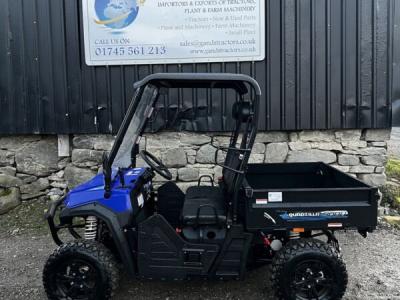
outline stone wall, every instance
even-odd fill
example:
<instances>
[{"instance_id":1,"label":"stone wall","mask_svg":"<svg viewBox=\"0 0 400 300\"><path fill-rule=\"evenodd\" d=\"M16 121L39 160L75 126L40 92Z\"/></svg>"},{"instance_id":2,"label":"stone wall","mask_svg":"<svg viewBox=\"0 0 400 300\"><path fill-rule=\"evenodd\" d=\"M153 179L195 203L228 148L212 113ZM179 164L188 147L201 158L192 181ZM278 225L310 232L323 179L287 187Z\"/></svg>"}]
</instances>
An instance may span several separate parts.
<instances>
[{"instance_id":1,"label":"stone wall","mask_svg":"<svg viewBox=\"0 0 400 300\"><path fill-rule=\"evenodd\" d=\"M108 135L77 135L72 137L71 157L58 158L57 136L24 136L0 137L0 214L6 212L24 201L28 201L45 195L54 201L66 192L67 186L71 188L95 175L100 168L103 152L111 149L114 138ZM307 162L322 161L331 165L374 186L381 186L386 182L385 167L387 156L387 142L390 137L390 130L341 130L337 131L266 132L259 132L250 159L250 163ZM215 181L221 174L222 168L214 165L215 148L210 145L212 134L201 134L167 132L156 134L147 134L141 141L141 148L146 149L161 159L169 168L179 186L184 190L195 183L200 175L212 175ZM215 142L227 145L230 136L214 134ZM165 180L157 175L155 179L156 184L160 184ZM145 163L139 159L137 164L141 167ZM222 154L217 160L224 161Z\"/></svg>"}]
</instances>

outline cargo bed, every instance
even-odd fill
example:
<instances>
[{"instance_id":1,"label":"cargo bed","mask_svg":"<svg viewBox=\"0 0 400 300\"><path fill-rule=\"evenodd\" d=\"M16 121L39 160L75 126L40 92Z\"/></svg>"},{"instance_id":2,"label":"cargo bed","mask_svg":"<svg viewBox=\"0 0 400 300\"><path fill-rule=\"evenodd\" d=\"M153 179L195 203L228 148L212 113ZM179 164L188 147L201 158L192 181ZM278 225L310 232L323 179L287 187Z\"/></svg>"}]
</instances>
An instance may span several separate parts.
<instances>
[{"instance_id":1,"label":"cargo bed","mask_svg":"<svg viewBox=\"0 0 400 300\"><path fill-rule=\"evenodd\" d=\"M335 229L352 228L364 231L371 231L377 226L377 202L379 198L378 189L370 187L357 179L323 163L288 163L286 164L249 164L242 192L242 203L245 213L244 218L247 229L251 231L269 229L289 229L294 228L317 229Z\"/></svg>"}]
</instances>

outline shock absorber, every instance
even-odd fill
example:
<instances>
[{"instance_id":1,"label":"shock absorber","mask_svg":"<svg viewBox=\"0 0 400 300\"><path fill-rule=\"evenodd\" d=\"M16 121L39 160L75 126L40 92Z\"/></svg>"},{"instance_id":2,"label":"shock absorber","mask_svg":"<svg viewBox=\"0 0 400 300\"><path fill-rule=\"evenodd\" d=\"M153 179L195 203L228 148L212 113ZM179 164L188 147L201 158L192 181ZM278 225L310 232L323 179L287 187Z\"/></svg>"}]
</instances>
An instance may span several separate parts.
<instances>
[{"instance_id":1,"label":"shock absorber","mask_svg":"<svg viewBox=\"0 0 400 300\"><path fill-rule=\"evenodd\" d=\"M97 236L97 218L94 216L88 216L85 221L85 227L84 238L87 240L95 240Z\"/></svg>"}]
</instances>

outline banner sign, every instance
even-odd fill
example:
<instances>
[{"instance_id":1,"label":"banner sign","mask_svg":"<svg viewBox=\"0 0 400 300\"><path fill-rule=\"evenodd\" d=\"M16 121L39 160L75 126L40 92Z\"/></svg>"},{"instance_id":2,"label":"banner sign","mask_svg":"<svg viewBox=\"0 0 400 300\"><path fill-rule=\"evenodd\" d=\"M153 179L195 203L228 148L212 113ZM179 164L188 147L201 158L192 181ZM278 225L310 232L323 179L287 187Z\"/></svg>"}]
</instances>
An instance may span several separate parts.
<instances>
[{"instance_id":1,"label":"banner sign","mask_svg":"<svg viewBox=\"0 0 400 300\"><path fill-rule=\"evenodd\" d=\"M155 64L178 63L241 61L254 61L263 60L265 56L265 0L83 0L83 16L85 51L86 64L91 65Z\"/></svg>"}]
</instances>

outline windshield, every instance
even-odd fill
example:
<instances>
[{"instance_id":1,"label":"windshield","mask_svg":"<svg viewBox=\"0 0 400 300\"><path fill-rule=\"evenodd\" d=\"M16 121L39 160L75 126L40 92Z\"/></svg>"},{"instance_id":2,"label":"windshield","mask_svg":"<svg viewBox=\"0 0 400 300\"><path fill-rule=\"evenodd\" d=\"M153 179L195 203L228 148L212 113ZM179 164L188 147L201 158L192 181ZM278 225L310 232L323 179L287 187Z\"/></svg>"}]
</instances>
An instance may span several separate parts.
<instances>
[{"instance_id":1,"label":"windshield","mask_svg":"<svg viewBox=\"0 0 400 300\"><path fill-rule=\"evenodd\" d=\"M141 134L146 122L147 118L151 116L152 111L152 107L157 97L158 92L156 87L151 85L147 85L143 93L142 97L136 95L133 101L139 101L130 122L124 135L123 134L123 139L112 165L113 168L128 168L131 164L131 155L132 147L137 143L139 143L138 137Z\"/></svg>"}]
</instances>

